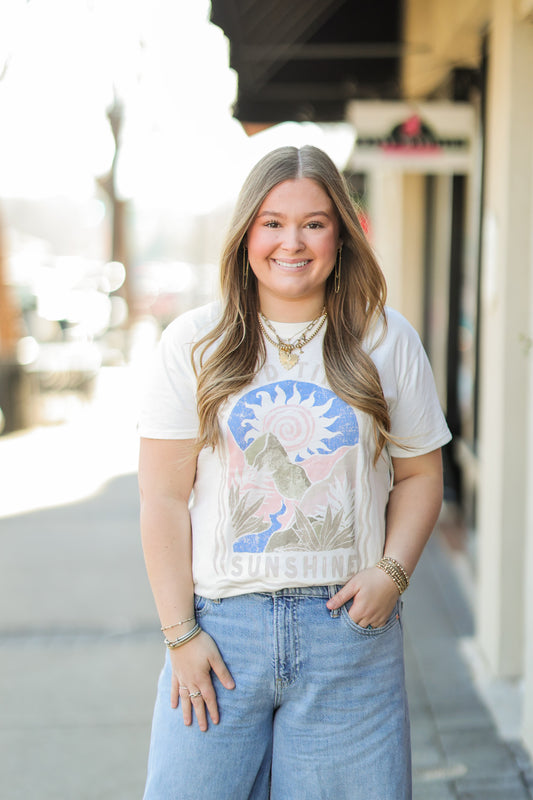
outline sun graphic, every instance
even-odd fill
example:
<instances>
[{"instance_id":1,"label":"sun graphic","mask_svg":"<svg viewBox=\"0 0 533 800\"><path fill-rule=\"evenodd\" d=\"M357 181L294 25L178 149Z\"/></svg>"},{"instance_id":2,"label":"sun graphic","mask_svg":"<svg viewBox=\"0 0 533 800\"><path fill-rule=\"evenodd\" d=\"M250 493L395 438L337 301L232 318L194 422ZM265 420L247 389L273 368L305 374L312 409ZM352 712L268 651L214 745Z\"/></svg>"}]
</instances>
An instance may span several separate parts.
<instances>
[{"instance_id":1,"label":"sun graphic","mask_svg":"<svg viewBox=\"0 0 533 800\"><path fill-rule=\"evenodd\" d=\"M248 426L244 439L247 446L259 436L269 433L274 434L292 461L300 461L312 455L329 452L335 449L330 440L342 437L342 432L330 430L338 420L338 415L327 416L337 398L333 393L322 403L317 402L318 387L304 398L295 383L290 388L279 384L275 385L274 391L258 390L255 394L253 404L246 401L245 406L251 413L247 420ZM292 395L286 391L292 388Z\"/></svg>"}]
</instances>

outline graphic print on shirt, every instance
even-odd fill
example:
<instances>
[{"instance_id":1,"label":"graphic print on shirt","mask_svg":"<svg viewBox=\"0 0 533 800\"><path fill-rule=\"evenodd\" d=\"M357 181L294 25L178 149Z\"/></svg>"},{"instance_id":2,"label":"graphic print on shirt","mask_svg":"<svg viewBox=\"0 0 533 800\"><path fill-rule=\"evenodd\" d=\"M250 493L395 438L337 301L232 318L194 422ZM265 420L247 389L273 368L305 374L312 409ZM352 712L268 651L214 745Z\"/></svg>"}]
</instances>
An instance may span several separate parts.
<instances>
[{"instance_id":1,"label":"graphic print on shirt","mask_svg":"<svg viewBox=\"0 0 533 800\"><path fill-rule=\"evenodd\" d=\"M281 380L253 389L241 397L229 413L229 502L234 540L232 546L233 552L250 553L281 551L329 551L353 546L355 514L353 504L355 493L354 447L359 441L359 428L355 411L329 389L312 383L293 380Z\"/></svg>"}]
</instances>

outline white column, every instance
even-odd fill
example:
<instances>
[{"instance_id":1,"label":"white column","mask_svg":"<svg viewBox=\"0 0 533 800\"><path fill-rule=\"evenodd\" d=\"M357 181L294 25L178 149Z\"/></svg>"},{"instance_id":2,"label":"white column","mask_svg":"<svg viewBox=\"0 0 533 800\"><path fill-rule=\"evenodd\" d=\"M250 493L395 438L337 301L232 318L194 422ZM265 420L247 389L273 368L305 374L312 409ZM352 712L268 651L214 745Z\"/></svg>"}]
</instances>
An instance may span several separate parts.
<instances>
[{"instance_id":1,"label":"white column","mask_svg":"<svg viewBox=\"0 0 533 800\"><path fill-rule=\"evenodd\" d=\"M523 739L531 754L533 754L533 198L530 207L530 216L529 229L531 233L529 252L524 254L525 267L529 269L530 282L529 303L529 327L528 334L523 341L523 345L528 355L528 364L529 394L528 411L529 419L525 434L525 441L528 454L526 480L527 512L526 520L527 534L525 566L525 621L524 698ZM533 157L530 163L529 181L530 191L533 195Z\"/></svg>"},{"instance_id":2,"label":"white column","mask_svg":"<svg viewBox=\"0 0 533 800\"><path fill-rule=\"evenodd\" d=\"M368 173L369 195L369 208L372 244L381 267L385 275L388 291L388 303L400 311L402 303L401 258L403 243L402 223L403 203L402 177L400 172L375 169Z\"/></svg>"},{"instance_id":3,"label":"white column","mask_svg":"<svg viewBox=\"0 0 533 800\"><path fill-rule=\"evenodd\" d=\"M533 754L533 235L529 255L530 275L529 326L529 335L523 345L529 350L529 423L525 439L527 444L528 460L526 480L526 492L528 500L527 509L527 534L525 568L525 637L524 682L524 715L523 734L524 740L531 754ZM531 185L533 188L533 162L531 168ZM530 228L533 232L533 208L532 210Z\"/></svg>"},{"instance_id":4,"label":"white column","mask_svg":"<svg viewBox=\"0 0 533 800\"><path fill-rule=\"evenodd\" d=\"M488 93L487 158L487 190L484 214L484 259L482 285L482 313L480 471L478 511L479 574L478 597L478 641L494 674L503 677L521 675L524 663L524 631L526 515L528 458L526 444L526 432L531 409L528 376L529 358L522 338L529 330L529 300L532 202L531 167L533 156L533 26L515 19L513 4L507 0L494 0L490 42L490 69Z\"/></svg>"},{"instance_id":5,"label":"white column","mask_svg":"<svg viewBox=\"0 0 533 800\"><path fill-rule=\"evenodd\" d=\"M425 216L425 175L417 173L403 173L403 214L402 218L403 240L403 246L401 255L402 267L402 312L421 335L422 333L424 307L424 243L426 221Z\"/></svg>"},{"instance_id":6,"label":"white column","mask_svg":"<svg viewBox=\"0 0 533 800\"><path fill-rule=\"evenodd\" d=\"M369 208L372 231L372 242L376 255L385 275L388 291L388 304L399 311L421 332L423 316L423 272L422 268L423 248L423 178L419 175L407 175L399 170L375 169L369 173Z\"/></svg>"}]
</instances>

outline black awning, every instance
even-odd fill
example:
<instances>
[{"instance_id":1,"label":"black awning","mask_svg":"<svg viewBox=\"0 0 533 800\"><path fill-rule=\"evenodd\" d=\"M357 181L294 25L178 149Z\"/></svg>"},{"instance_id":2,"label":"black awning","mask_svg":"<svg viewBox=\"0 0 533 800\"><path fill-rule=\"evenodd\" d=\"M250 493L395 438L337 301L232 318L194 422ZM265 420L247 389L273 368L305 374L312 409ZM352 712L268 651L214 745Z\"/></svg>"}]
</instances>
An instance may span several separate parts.
<instances>
[{"instance_id":1,"label":"black awning","mask_svg":"<svg viewBox=\"0 0 533 800\"><path fill-rule=\"evenodd\" d=\"M402 36L402 0L309 0L302 2L287 0L212 0L211 21L222 29L230 41L230 66L238 73L238 93L234 107L234 116L242 122L271 123L286 121L336 121L344 119L345 104L352 99L397 99L401 97L400 66L403 47Z\"/></svg>"}]
</instances>

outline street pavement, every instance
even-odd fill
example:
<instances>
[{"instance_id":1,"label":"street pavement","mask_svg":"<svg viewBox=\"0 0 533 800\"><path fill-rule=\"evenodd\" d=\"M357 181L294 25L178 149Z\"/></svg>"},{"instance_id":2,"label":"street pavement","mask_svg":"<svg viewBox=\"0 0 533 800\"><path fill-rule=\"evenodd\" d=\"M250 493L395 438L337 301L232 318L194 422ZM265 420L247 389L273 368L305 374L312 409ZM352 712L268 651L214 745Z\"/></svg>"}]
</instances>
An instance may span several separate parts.
<instances>
[{"instance_id":1,"label":"street pavement","mask_svg":"<svg viewBox=\"0 0 533 800\"><path fill-rule=\"evenodd\" d=\"M143 565L138 526L138 500L135 470L137 453L135 426L139 376L126 368L104 369L92 404L71 409L67 423L0 438L0 800L135 800L142 797L153 701L158 673L164 656L159 627ZM406 663L412 722L415 800L520 800L533 797L533 767L515 732L502 736L489 710L490 705L475 674L472 612L465 588L442 533L437 529L405 594Z\"/></svg>"}]
</instances>

